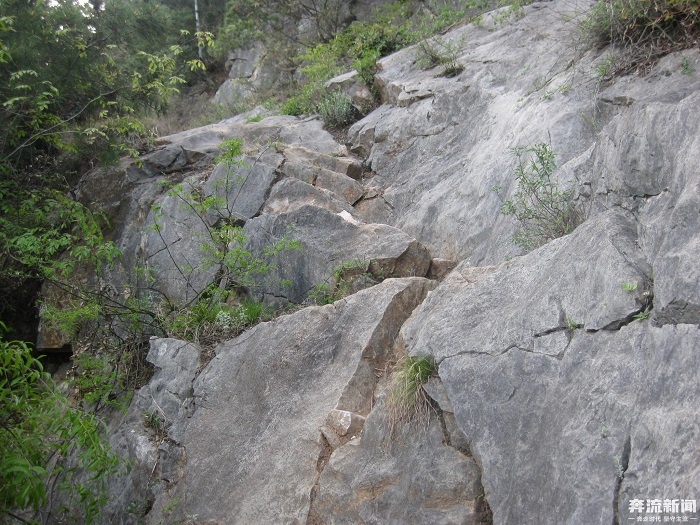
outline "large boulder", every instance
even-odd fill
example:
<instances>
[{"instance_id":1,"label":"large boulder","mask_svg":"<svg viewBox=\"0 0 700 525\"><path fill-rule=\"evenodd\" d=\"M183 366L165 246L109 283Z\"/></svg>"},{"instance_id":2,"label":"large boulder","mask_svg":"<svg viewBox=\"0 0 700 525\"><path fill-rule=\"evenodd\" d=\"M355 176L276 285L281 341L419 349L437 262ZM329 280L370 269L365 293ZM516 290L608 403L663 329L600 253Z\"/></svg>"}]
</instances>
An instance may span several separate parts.
<instances>
[{"instance_id":1,"label":"large boulder","mask_svg":"<svg viewBox=\"0 0 700 525\"><path fill-rule=\"evenodd\" d=\"M270 259L274 266L259 288L253 292L269 299L282 299L296 303L303 302L314 287L328 281L335 270L345 263L361 266L376 278L416 276L426 276L430 266L430 254L420 243L396 228L383 224L363 224L349 214L345 215L312 205L305 205L277 215L262 215L248 222L243 230L249 235L249 247L255 253L263 253L266 247L283 238L293 238L301 244L301 250L280 252Z\"/></svg>"},{"instance_id":2,"label":"large boulder","mask_svg":"<svg viewBox=\"0 0 700 525\"><path fill-rule=\"evenodd\" d=\"M373 403L376 384L375 370L381 369L401 325L431 287L430 281L418 278L390 280L331 305L308 308L259 326L216 348L216 357L194 383L196 410L187 423L184 438L187 455L185 479L187 514L197 514L200 520L213 520L228 524L305 523L310 509L311 494L318 475L319 457L325 453L321 429L329 413L335 409L367 415Z\"/></svg>"},{"instance_id":3,"label":"large boulder","mask_svg":"<svg viewBox=\"0 0 700 525\"><path fill-rule=\"evenodd\" d=\"M698 330L696 326L684 325L656 327L654 305L655 273L638 244L638 223L629 212L608 211L587 222L572 234L496 268L471 268L461 265L436 289L401 331L411 353L434 356L459 428L464 433L482 470L482 481L495 524L590 523L624 523L630 518L629 507L631 499L660 498L689 498L700 479L698 451L684 446L700 429L691 400L700 394L696 379L682 371L697 369Z\"/></svg>"}]
</instances>

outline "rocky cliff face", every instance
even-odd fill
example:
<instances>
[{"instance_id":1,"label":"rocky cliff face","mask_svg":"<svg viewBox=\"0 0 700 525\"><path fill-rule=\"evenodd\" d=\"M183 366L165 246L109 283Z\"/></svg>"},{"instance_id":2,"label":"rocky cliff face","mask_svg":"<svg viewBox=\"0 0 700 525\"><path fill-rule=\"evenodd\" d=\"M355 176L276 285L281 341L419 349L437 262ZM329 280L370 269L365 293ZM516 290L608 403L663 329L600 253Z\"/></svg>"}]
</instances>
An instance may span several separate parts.
<instances>
[{"instance_id":1,"label":"rocky cliff face","mask_svg":"<svg viewBox=\"0 0 700 525\"><path fill-rule=\"evenodd\" d=\"M700 484L700 420L697 407L700 396L700 271L700 53L695 49L664 57L646 77L630 76L602 84L596 70L609 51L586 49L578 40L576 19L591 4L561 0L529 5L521 18L503 21L496 12L477 24L454 29L444 37L460 44L462 72L451 79L415 66L415 50L407 49L383 60L377 77L384 104L350 129L346 146L337 143L316 121L277 116L250 123L243 116L164 139L161 149L145 157L143 168L126 164L114 173L96 172L85 180L81 192L115 219L115 238L126 256L112 277L115 287L127 285L135 265L147 262L171 299L185 302L213 280L217 270L201 265L199 227L163 191L160 180L186 180L205 195L214 194L222 168L210 169L210 159L223 138L244 138L250 168L230 200L254 247L292 231L304 249L279 255L276 272L293 278L291 288L270 280L259 293L270 300L304 301L312 287L325 281L341 261L361 260L375 285L329 305L308 307L258 326L215 348L216 357L204 366L197 346L170 339L152 339L149 358L158 372L140 392L122 422L115 423L112 441L135 465L130 475L114 480L109 523L290 524L621 524L652 513L630 511L632 500L697 501ZM556 154L558 182L575 187L574 200L586 218L574 232L523 255L510 239L518 224L502 214L494 186L515 192L513 148L547 141ZM425 386L433 409L421 424L390 425L384 393L391 362L402 352L433 357L438 369ZM167 439L156 440L143 423L143 414L157 406L169 423ZM658 515L697 518L697 512L670 509ZM154 202L160 206L161 230L152 229Z\"/></svg>"}]
</instances>

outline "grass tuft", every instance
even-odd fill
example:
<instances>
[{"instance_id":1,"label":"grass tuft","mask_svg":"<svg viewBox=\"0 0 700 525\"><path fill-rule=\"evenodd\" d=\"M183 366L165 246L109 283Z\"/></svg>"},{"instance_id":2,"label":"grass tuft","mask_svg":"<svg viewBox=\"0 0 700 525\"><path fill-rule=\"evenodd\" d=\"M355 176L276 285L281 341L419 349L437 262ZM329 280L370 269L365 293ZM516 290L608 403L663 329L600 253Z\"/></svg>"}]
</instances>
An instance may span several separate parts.
<instances>
[{"instance_id":1,"label":"grass tuft","mask_svg":"<svg viewBox=\"0 0 700 525\"><path fill-rule=\"evenodd\" d=\"M397 363L389 383L386 404L389 415L389 436L391 441L396 434L399 424L406 423L427 422L429 418L432 407L423 386L436 371L435 362L431 356L406 356Z\"/></svg>"}]
</instances>

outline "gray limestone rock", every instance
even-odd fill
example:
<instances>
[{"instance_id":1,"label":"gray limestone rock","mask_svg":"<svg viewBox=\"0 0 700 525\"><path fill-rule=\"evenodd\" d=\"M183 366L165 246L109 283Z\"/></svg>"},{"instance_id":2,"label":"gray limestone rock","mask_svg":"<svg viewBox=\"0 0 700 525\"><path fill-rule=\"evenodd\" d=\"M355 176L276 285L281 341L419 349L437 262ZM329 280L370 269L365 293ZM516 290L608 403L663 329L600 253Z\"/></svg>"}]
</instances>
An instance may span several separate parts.
<instances>
[{"instance_id":1,"label":"gray limestone rock","mask_svg":"<svg viewBox=\"0 0 700 525\"><path fill-rule=\"evenodd\" d=\"M334 172L358 180L362 173L362 166L357 160L344 156L327 154L301 146L290 146L283 148L283 153L285 158L285 162L281 169L282 173L289 177L294 177L309 183L313 183L319 172Z\"/></svg>"},{"instance_id":2,"label":"gray limestone rock","mask_svg":"<svg viewBox=\"0 0 700 525\"><path fill-rule=\"evenodd\" d=\"M153 337L150 341L150 348L147 359L156 369L150 382L138 391L131 402L127 412L113 424L109 437L112 448L124 461L124 471L107 480L107 488L110 498L103 510L103 522L124 525L135 525L143 522L144 515L148 513L157 495L165 493L170 482L175 482L181 479L184 449L179 445L181 422L190 412L193 395L193 382L200 366L200 350L192 344L174 339L161 339Z\"/></svg>"},{"instance_id":3,"label":"gray limestone rock","mask_svg":"<svg viewBox=\"0 0 700 525\"><path fill-rule=\"evenodd\" d=\"M155 287L173 303L185 303L194 299L212 282L219 268L219 261L212 259L202 250L202 246L213 242L211 238L212 224L208 223L206 216L195 211L189 203L196 199L196 194L201 190L202 182L199 178L191 177L183 183L182 190L174 193L166 193L152 208L146 220L141 249L145 266L153 277Z\"/></svg>"},{"instance_id":4,"label":"gray limestone rock","mask_svg":"<svg viewBox=\"0 0 700 525\"><path fill-rule=\"evenodd\" d=\"M215 196L221 200L221 205L216 206L208 213L208 218L213 225L219 219L244 222L258 214L264 205L273 185L279 180L277 168L282 162L281 155L266 153L264 157L243 156L240 160L241 164L230 165L225 162L219 163L207 179L203 187L205 197Z\"/></svg>"},{"instance_id":5,"label":"gray limestone rock","mask_svg":"<svg viewBox=\"0 0 700 525\"><path fill-rule=\"evenodd\" d=\"M468 269L461 266L451 273L415 313L401 332L411 353L428 353L436 358L447 397L435 399L447 410L454 410L456 426L463 432L483 470L482 481L495 524L588 523L626 523L630 499L653 493L665 498L691 492L700 479L696 468L697 452L681 445L700 428L689 400L698 395L697 381L679 371L696 369L697 354L690 351L698 337L697 327L685 326L656 328L645 316L635 316L650 306L641 283L651 283L651 269L637 243L637 223L629 212L609 211L591 220L569 235L499 267ZM640 282L636 290L624 289L627 282ZM678 381L668 379L680 372Z\"/></svg>"},{"instance_id":6,"label":"gray limestone rock","mask_svg":"<svg viewBox=\"0 0 700 525\"><path fill-rule=\"evenodd\" d=\"M485 523L488 513L483 497L479 467L466 450L459 450L452 445L441 413L431 412L427 421L417 421L412 424L401 424L392 436L387 413L381 403L367 419L362 437L351 441L334 450L319 479L319 489L313 504L314 513L326 525L354 525L360 523L373 523L391 525L419 524L472 525Z\"/></svg>"},{"instance_id":7,"label":"gray limestone rock","mask_svg":"<svg viewBox=\"0 0 700 525\"><path fill-rule=\"evenodd\" d=\"M329 210L311 205L306 205L278 215L262 215L248 222L244 229L249 238L249 247L253 253L262 253L265 247L284 237L296 239L303 245L299 251L282 251L272 259L275 267L258 290L251 290L256 294L281 298L297 303L302 302L313 287L328 280L335 269L342 264L355 261L369 266L369 271L376 277L426 276L430 265L430 255L422 245L396 228L382 224L356 224ZM284 286L283 280L291 281Z\"/></svg>"},{"instance_id":8,"label":"gray limestone rock","mask_svg":"<svg viewBox=\"0 0 700 525\"><path fill-rule=\"evenodd\" d=\"M556 240L534 252L506 263L490 272L480 268L477 274L461 265L447 277L421 308L422 321L408 325L403 333L410 348L417 352L429 352L439 361L457 354L482 353L496 356L516 351L542 354L558 359L564 354L571 339L572 328L594 331L617 329L646 307L645 283L651 284L651 269L636 243L637 235L636 223L629 213L611 211L585 223L571 235ZM636 282L640 284L635 291L625 291L622 286L629 282Z\"/></svg>"},{"instance_id":9,"label":"gray limestone rock","mask_svg":"<svg viewBox=\"0 0 700 525\"><path fill-rule=\"evenodd\" d=\"M308 205L326 209L336 214L344 211L350 214L357 214L356 210L343 199L338 198L335 194L327 190L312 185L295 178L285 178L276 184L272 189L263 209L263 213L277 215L288 213Z\"/></svg>"},{"instance_id":10,"label":"gray limestone rock","mask_svg":"<svg viewBox=\"0 0 700 525\"><path fill-rule=\"evenodd\" d=\"M231 524L304 523L309 512L310 496L317 474L317 463L323 451L320 429L331 410L348 410L345 391L365 359L376 367L381 365L401 324L428 291L431 283L423 278L388 280L330 306L309 308L258 326L239 337L218 347L216 357L197 379L195 386L195 411L187 426L184 442L188 452L186 470L187 514L198 514L200 520L216 520ZM374 392L374 384L367 386L363 394L370 405Z\"/></svg>"},{"instance_id":11,"label":"gray limestone rock","mask_svg":"<svg viewBox=\"0 0 700 525\"><path fill-rule=\"evenodd\" d=\"M147 361L155 366L155 372L148 385L139 390L139 398L144 401L139 403L142 409L158 415L164 419L168 426L174 423L186 413L185 408L193 395L192 383L200 365L200 352L198 348L190 343L174 339L162 339L152 338L150 342L150 349L147 355Z\"/></svg>"}]
</instances>

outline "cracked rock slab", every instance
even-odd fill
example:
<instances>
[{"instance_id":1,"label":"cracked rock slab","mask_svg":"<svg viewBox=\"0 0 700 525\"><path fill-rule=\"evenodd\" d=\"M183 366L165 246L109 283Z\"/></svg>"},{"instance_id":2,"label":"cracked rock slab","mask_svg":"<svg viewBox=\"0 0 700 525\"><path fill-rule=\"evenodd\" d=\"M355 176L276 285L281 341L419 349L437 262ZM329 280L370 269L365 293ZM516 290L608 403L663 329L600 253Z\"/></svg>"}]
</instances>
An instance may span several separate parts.
<instances>
[{"instance_id":1,"label":"cracked rock slab","mask_svg":"<svg viewBox=\"0 0 700 525\"><path fill-rule=\"evenodd\" d=\"M332 211L312 205L306 205L278 215L263 215L248 222L245 227L252 253L262 253L265 246L277 239L284 237L297 239L302 245L302 250L281 252L273 257L274 267L259 292L276 297L283 297L293 302L302 302L313 287L329 279L335 269L343 263L355 262L359 265L366 265L371 262L370 270L374 276L389 277L426 276L430 265L430 254L420 243L396 228L382 224L353 224ZM285 278L291 280L286 287L280 284ZM276 192L276 200L283 196Z\"/></svg>"},{"instance_id":2,"label":"cracked rock slab","mask_svg":"<svg viewBox=\"0 0 700 525\"><path fill-rule=\"evenodd\" d=\"M353 440L334 451L319 480L319 489L313 508L327 525L355 525L360 523L390 525L474 525L484 523L480 505L481 489L479 468L473 459L448 445L437 414L432 412L428 421L416 422L412 425L401 425L394 436L390 437L388 415L381 403L372 412L367 420L362 438Z\"/></svg>"},{"instance_id":3,"label":"cracked rock slab","mask_svg":"<svg viewBox=\"0 0 700 525\"><path fill-rule=\"evenodd\" d=\"M593 331L616 327L640 310L643 283L649 279L649 267L636 244L636 224L632 216L620 211L611 211L584 224L568 236L556 240L536 251L495 268L472 269L461 266L451 273L422 306L415 322L408 324L402 332L412 352L433 355L437 361L459 354L480 354L499 355L515 349L558 357L566 350L569 339L565 334L571 322ZM624 291L623 284L627 282L640 282L639 290L633 292Z\"/></svg>"},{"instance_id":4,"label":"cracked rock slab","mask_svg":"<svg viewBox=\"0 0 700 525\"><path fill-rule=\"evenodd\" d=\"M636 322L619 330L576 334L561 361L546 356L515 350L501 356L468 354L444 360L438 371L455 411L456 422L471 443L472 452L483 467L482 481L496 524L539 525L546 523L594 524L626 523L630 517L629 502L646 494L658 494L658 498L693 498L700 480L700 452L690 444L700 431L695 404L700 392L695 372L700 364L698 353L700 331L691 326L655 328L649 323Z\"/></svg>"},{"instance_id":5,"label":"cracked rock slab","mask_svg":"<svg viewBox=\"0 0 700 525\"><path fill-rule=\"evenodd\" d=\"M695 372L698 368L698 328L690 325L655 327L650 320L634 320L633 314L640 309L642 283L650 277L649 265L637 244L637 224L632 214L611 210L583 224L576 231L529 254L498 267L479 269L457 268L439 285L402 329L410 354L431 353L439 363L439 375L446 391L445 409L454 410L455 424L463 432L482 471L482 483L496 524L539 525L545 523L597 524L625 523L630 499L653 493L660 497L690 498L700 479L697 449L686 446L700 430L695 408L690 408L700 392ZM623 283L639 281L639 290L624 290Z\"/></svg>"},{"instance_id":6,"label":"cracked rock slab","mask_svg":"<svg viewBox=\"0 0 700 525\"><path fill-rule=\"evenodd\" d=\"M323 447L320 430L331 411L347 409L343 397L362 363L386 353L403 322L432 286L430 281L420 278L392 279L331 305L308 308L259 326L216 348L217 356L195 381L195 412L188 424L184 439L188 455L186 468L187 514L197 514L200 520L215 520L232 525L239 524L304 523L309 512L310 496L317 474L317 462ZM371 399L373 391L364 393Z\"/></svg>"},{"instance_id":7,"label":"cracked rock slab","mask_svg":"<svg viewBox=\"0 0 700 525\"><path fill-rule=\"evenodd\" d=\"M277 166L283 161L280 155L268 155L264 158L243 156L241 159L242 165L229 165L224 162L218 164L203 186L205 197L216 196L221 200L222 205L216 207L207 214L210 223L214 224L217 218L230 219L245 221L258 214L265 203L272 187L278 178L276 171Z\"/></svg>"}]
</instances>

